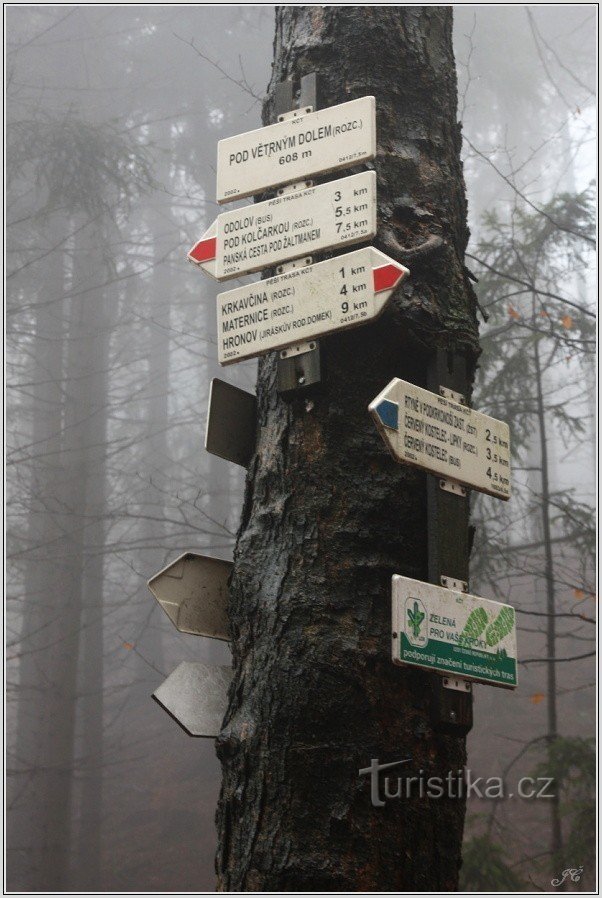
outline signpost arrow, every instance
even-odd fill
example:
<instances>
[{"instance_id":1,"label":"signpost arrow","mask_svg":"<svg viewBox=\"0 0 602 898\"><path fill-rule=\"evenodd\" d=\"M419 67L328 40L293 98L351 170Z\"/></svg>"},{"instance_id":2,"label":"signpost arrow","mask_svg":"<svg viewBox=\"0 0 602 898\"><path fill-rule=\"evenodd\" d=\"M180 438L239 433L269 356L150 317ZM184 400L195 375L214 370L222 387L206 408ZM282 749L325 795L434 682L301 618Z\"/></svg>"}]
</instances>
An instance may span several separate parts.
<instances>
[{"instance_id":1,"label":"signpost arrow","mask_svg":"<svg viewBox=\"0 0 602 898\"><path fill-rule=\"evenodd\" d=\"M387 447L395 459L505 500L510 498L510 440L508 424L395 377L369 406L369 410Z\"/></svg>"},{"instance_id":2,"label":"signpost arrow","mask_svg":"<svg viewBox=\"0 0 602 898\"><path fill-rule=\"evenodd\" d=\"M233 564L232 562L188 552L180 556L148 581L149 588L178 631L189 634L200 635L223 640L229 640L229 624L227 612L228 589L227 584Z\"/></svg>"},{"instance_id":3,"label":"signpost arrow","mask_svg":"<svg viewBox=\"0 0 602 898\"><path fill-rule=\"evenodd\" d=\"M393 290L409 272L406 268L373 247L367 247L312 265L293 269L283 274L220 294L217 298L218 356L220 364L225 365L341 330L368 323L382 312Z\"/></svg>"},{"instance_id":4,"label":"signpost arrow","mask_svg":"<svg viewBox=\"0 0 602 898\"><path fill-rule=\"evenodd\" d=\"M208 665L198 662L182 662L153 693L153 697L190 736L216 738L219 734L227 706L227 693L232 677L232 668L215 665Z\"/></svg>"},{"instance_id":5,"label":"signpost arrow","mask_svg":"<svg viewBox=\"0 0 602 898\"><path fill-rule=\"evenodd\" d=\"M394 574L392 581L392 658L395 663L426 668L457 677L509 688L517 687L517 651L515 611L511 606L458 591L433 585Z\"/></svg>"},{"instance_id":6,"label":"signpost arrow","mask_svg":"<svg viewBox=\"0 0 602 898\"><path fill-rule=\"evenodd\" d=\"M306 114L294 114L272 125L218 141L217 164L217 203L222 203L256 194L271 187L301 180L305 177L349 167L374 158L376 154L376 132L375 98L369 96Z\"/></svg>"},{"instance_id":7,"label":"signpost arrow","mask_svg":"<svg viewBox=\"0 0 602 898\"><path fill-rule=\"evenodd\" d=\"M286 260L332 248L370 240L376 235L376 172L369 171L292 193L287 193L264 202L222 213L189 252L188 259L212 277L222 280L261 270Z\"/></svg>"}]
</instances>

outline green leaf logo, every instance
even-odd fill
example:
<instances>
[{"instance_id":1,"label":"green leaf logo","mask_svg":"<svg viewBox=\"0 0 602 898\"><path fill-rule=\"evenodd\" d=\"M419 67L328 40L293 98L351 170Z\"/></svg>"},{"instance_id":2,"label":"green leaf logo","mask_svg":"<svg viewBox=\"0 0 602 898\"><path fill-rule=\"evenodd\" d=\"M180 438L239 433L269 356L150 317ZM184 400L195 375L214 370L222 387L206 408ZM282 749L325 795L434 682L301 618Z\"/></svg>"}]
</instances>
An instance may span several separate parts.
<instances>
[{"instance_id":1,"label":"green leaf logo","mask_svg":"<svg viewBox=\"0 0 602 898\"><path fill-rule=\"evenodd\" d=\"M417 639L420 635L420 631L422 623L425 618L425 613L420 610L417 601L414 601L414 605L413 609L408 609L408 618L410 626L412 630L412 635Z\"/></svg>"},{"instance_id":2,"label":"green leaf logo","mask_svg":"<svg viewBox=\"0 0 602 898\"><path fill-rule=\"evenodd\" d=\"M403 626L405 637L412 646L417 647L425 647L428 643L428 619L427 610L421 599L410 595L406 598L404 616L405 620Z\"/></svg>"},{"instance_id":3,"label":"green leaf logo","mask_svg":"<svg viewBox=\"0 0 602 898\"><path fill-rule=\"evenodd\" d=\"M495 619L487 628L485 635L485 640L488 646L492 647L498 644L506 636L511 632L514 626L515 616L513 607L504 605Z\"/></svg>"},{"instance_id":4,"label":"green leaf logo","mask_svg":"<svg viewBox=\"0 0 602 898\"><path fill-rule=\"evenodd\" d=\"M488 615L484 608L480 606L472 610L459 637L459 644L464 645L469 644L480 637L488 622Z\"/></svg>"}]
</instances>

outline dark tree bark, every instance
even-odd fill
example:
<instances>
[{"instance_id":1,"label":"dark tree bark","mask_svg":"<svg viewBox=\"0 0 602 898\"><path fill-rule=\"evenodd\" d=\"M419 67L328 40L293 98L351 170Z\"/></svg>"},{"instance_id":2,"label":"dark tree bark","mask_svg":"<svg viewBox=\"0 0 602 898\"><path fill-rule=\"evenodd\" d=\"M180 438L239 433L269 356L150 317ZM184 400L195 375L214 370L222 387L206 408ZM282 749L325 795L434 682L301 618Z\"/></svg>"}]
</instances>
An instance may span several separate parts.
<instances>
[{"instance_id":1,"label":"dark tree bark","mask_svg":"<svg viewBox=\"0 0 602 898\"><path fill-rule=\"evenodd\" d=\"M323 107L372 93L377 98L379 221L377 246L408 265L412 274L378 322L322 340L323 387L312 403L283 401L275 391L275 355L261 359L258 378L259 426L257 449L249 471L231 586L234 675L229 708L216 746L224 772L218 812L218 887L223 890L452 890L457 887L464 816L463 800L417 798L388 801L385 807L372 807L368 778L357 775L374 758L385 761L412 757L412 770L445 777L465 762L465 739L435 733L429 716L429 675L395 667L390 660L391 574L398 573L427 581L426 476L391 460L367 413L367 405L395 375L425 386L427 359L441 345L466 354L472 371L478 350L474 297L464 274L463 255L468 236L457 110L450 7L363 7L278 7L276 13L275 64L263 121L270 122L274 84L315 71L320 74Z\"/></svg>"}]
</instances>

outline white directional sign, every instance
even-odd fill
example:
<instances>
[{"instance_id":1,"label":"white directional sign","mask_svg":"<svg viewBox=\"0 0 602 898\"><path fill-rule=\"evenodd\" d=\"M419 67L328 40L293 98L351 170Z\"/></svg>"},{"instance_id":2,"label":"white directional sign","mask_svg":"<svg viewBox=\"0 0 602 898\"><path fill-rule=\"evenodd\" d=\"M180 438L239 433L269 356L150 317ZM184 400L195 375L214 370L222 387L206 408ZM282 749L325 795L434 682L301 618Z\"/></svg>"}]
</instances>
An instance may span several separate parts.
<instances>
[{"instance_id":1,"label":"white directional sign","mask_svg":"<svg viewBox=\"0 0 602 898\"><path fill-rule=\"evenodd\" d=\"M365 172L297 192L284 194L262 203L222 213L189 252L188 259L218 281L257 271L283 261L334 247L370 240L376 233L376 172Z\"/></svg>"},{"instance_id":2,"label":"white directional sign","mask_svg":"<svg viewBox=\"0 0 602 898\"><path fill-rule=\"evenodd\" d=\"M219 735L223 719L227 709L227 691L233 676L231 668L217 665L208 665L198 662L182 662L153 693L153 697L190 736L215 738Z\"/></svg>"},{"instance_id":3,"label":"white directional sign","mask_svg":"<svg viewBox=\"0 0 602 898\"><path fill-rule=\"evenodd\" d=\"M228 592L228 580L233 566L233 562L189 552L179 557L148 581L149 588L174 625L180 632L225 640L230 639L227 610Z\"/></svg>"},{"instance_id":4,"label":"white directional sign","mask_svg":"<svg viewBox=\"0 0 602 898\"><path fill-rule=\"evenodd\" d=\"M337 331L366 323L380 315L397 284L409 273L406 268L371 246L315 264L294 269L283 274L220 294L217 298L218 356L220 364L225 365Z\"/></svg>"},{"instance_id":5,"label":"white directional sign","mask_svg":"<svg viewBox=\"0 0 602 898\"><path fill-rule=\"evenodd\" d=\"M510 498L510 441L508 424L397 378L394 378L369 406L369 410L390 452L397 461L406 463L505 500Z\"/></svg>"},{"instance_id":6,"label":"white directional sign","mask_svg":"<svg viewBox=\"0 0 602 898\"><path fill-rule=\"evenodd\" d=\"M217 168L217 202L221 203L250 196L271 187L300 180L305 177L352 166L374 158L376 153L375 97L369 96L307 114L298 115L272 125L218 141Z\"/></svg>"},{"instance_id":7,"label":"white directional sign","mask_svg":"<svg viewBox=\"0 0 602 898\"><path fill-rule=\"evenodd\" d=\"M392 581L392 659L395 663L427 668L458 677L511 688L517 686L517 651L515 611L511 606L394 574Z\"/></svg>"}]
</instances>

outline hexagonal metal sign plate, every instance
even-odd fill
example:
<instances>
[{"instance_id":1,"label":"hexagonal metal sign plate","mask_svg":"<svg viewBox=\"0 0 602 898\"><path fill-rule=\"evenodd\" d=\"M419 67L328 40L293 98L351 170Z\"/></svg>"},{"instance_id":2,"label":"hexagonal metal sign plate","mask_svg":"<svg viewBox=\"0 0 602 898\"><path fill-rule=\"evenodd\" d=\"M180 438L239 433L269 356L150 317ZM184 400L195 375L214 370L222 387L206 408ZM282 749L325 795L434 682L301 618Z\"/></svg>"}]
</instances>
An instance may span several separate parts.
<instances>
[{"instance_id":1,"label":"hexagonal metal sign plate","mask_svg":"<svg viewBox=\"0 0 602 898\"><path fill-rule=\"evenodd\" d=\"M195 635L200 635L223 640L229 640L229 624L227 612L228 590L228 580L233 566L232 562L187 551L148 581L148 587L179 632Z\"/></svg>"},{"instance_id":2,"label":"hexagonal metal sign plate","mask_svg":"<svg viewBox=\"0 0 602 898\"><path fill-rule=\"evenodd\" d=\"M227 693L232 677L232 668L215 665L209 665L199 662L182 662L153 693L153 697L188 734L195 737L216 738L219 734L227 707Z\"/></svg>"}]
</instances>

